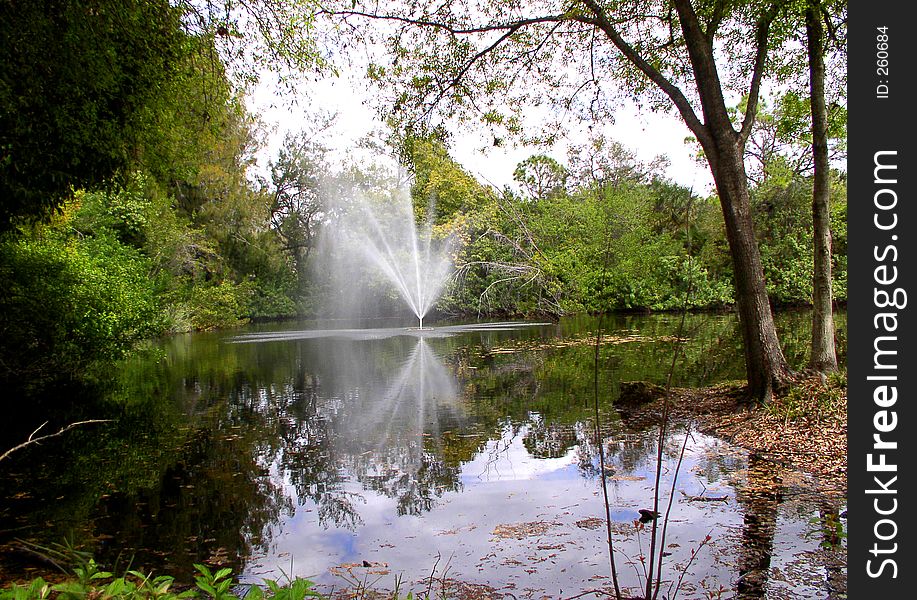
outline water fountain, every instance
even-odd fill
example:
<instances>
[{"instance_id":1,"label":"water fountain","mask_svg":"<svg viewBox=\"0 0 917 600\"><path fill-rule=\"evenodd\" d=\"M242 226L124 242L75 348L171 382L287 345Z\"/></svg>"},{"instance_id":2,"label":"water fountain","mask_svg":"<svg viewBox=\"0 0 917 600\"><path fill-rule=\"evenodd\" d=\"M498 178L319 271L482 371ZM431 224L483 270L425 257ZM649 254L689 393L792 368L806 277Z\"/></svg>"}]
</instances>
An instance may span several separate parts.
<instances>
[{"instance_id":1,"label":"water fountain","mask_svg":"<svg viewBox=\"0 0 917 600\"><path fill-rule=\"evenodd\" d=\"M418 319L418 329L423 330L423 320L438 298L453 271L452 256L455 246L455 237L450 235L435 241L433 231L434 205L428 207L425 225L419 231L410 196L406 191L400 190L381 201L358 195L347 218L343 220L345 242L350 252L358 252L366 262L373 266L399 294Z\"/></svg>"}]
</instances>

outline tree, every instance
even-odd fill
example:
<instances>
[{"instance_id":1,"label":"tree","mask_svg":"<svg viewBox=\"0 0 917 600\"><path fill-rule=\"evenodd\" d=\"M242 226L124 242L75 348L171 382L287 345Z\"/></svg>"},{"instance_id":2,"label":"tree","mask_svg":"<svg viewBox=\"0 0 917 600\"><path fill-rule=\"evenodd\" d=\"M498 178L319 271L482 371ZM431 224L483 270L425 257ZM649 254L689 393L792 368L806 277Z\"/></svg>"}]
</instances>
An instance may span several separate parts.
<instances>
[{"instance_id":1,"label":"tree","mask_svg":"<svg viewBox=\"0 0 917 600\"><path fill-rule=\"evenodd\" d=\"M287 136L276 161L271 163L272 202L271 207L271 226L281 238L283 250L291 257L297 274L300 293L305 290L307 279L307 268L309 257L316 243L319 228L326 210L321 181L322 173L328 171L324 161L325 150L305 133Z\"/></svg>"},{"instance_id":2,"label":"tree","mask_svg":"<svg viewBox=\"0 0 917 600\"><path fill-rule=\"evenodd\" d=\"M811 367L821 372L836 371L838 367L834 339L832 295L830 208L830 195L831 191L828 134L828 111L826 107L825 78L825 50L823 17L831 19L820 0L806 0L805 21L809 75L811 113L813 176L812 208L814 237L813 306L812 344L810 362Z\"/></svg>"},{"instance_id":3,"label":"tree","mask_svg":"<svg viewBox=\"0 0 917 600\"><path fill-rule=\"evenodd\" d=\"M602 134L590 135L587 143L572 146L568 153L570 164L571 178L577 185L598 187L605 186L617 187L630 183L641 183L658 179L667 164L666 157L658 156L648 163L639 161L634 151L618 141L608 139Z\"/></svg>"},{"instance_id":4,"label":"tree","mask_svg":"<svg viewBox=\"0 0 917 600\"><path fill-rule=\"evenodd\" d=\"M175 4L184 12L183 24L189 35L213 39L215 52L211 57L220 60L229 67L233 81L238 88L258 82L264 74L272 72L289 91L294 92L294 84L302 80L305 74L326 69L330 66L318 47L316 36L311 35L315 17L317 2L313 0L175 0ZM201 55L201 59L208 59L207 55Z\"/></svg>"},{"instance_id":5,"label":"tree","mask_svg":"<svg viewBox=\"0 0 917 600\"><path fill-rule=\"evenodd\" d=\"M185 38L180 26L180 13L166 0L97 0L93 2L25 0L5 3L0 15L0 46L6 49L0 59L0 231L10 230L20 220L32 221L45 220L69 198L75 188L101 186L128 166L144 127L145 109L157 101L160 90L172 76Z\"/></svg>"},{"instance_id":6,"label":"tree","mask_svg":"<svg viewBox=\"0 0 917 600\"><path fill-rule=\"evenodd\" d=\"M792 5L792 27L805 30L799 36L804 45L803 57L790 52L785 58L788 75L806 76L809 95L792 90L780 95L772 109L762 111L746 150L747 157L751 159L750 176L760 188L776 179L778 185L786 185L790 179L808 177L811 184L811 209L814 248L813 257L812 293L813 315L810 367L822 373L837 370L832 305L832 245L830 225L831 161L846 152L846 110L839 101L828 102L829 93L843 96L844 69L828 69L825 63L833 59L844 61L846 1L804 0ZM828 80L827 72L839 74L833 82ZM841 89L831 90L831 82Z\"/></svg>"},{"instance_id":7,"label":"tree","mask_svg":"<svg viewBox=\"0 0 917 600\"><path fill-rule=\"evenodd\" d=\"M563 4L547 1L536 3L485 2L472 8L463 4L423 2L391 6L386 13L354 3L334 13L346 23L364 18L383 19L396 28L385 30L392 59L388 65L370 65L370 76L397 91L389 97L393 113L403 119L430 119L442 105L457 115L475 115L491 126L517 131L522 127L513 109L550 99L564 116L576 108L593 121L612 112L608 96L610 78L633 96L655 108L674 107L703 149L717 188L733 264L750 396L766 400L792 376L776 335L752 223L743 151L755 121L760 90L768 65L768 54L774 39L771 29L781 12L782 3L691 2L687 0L640 2L584 0ZM740 91L749 98L740 122L734 124L726 104L726 91ZM585 101L577 102L582 90L591 92ZM546 86L531 85L539 78Z\"/></svg>"},{"instance_id":8,"label":"tree","mask_svg":"<svg viewBox=\"0 0 917 600\"><path fill-rule=\"evenodd\" d=\"M174 80L188 74L177 70L181 63L194 62L194 72L205 79L208 66L223 79L223 64L228 64L235 89L256 81L260 72L273 71L286 83L327 66L310 34L315 4L300 0L217 1L209 0L64 0L56 2L26 0L4 3L0 16L0 46L7 50L0 59L0 233L24 221L46 221L78 189L98 189L125 174L137 159L151 127L158 128L155 112L170 101ZM190 114L206 123L208 116L205 111Z\"/></svg>"},{"instance_id":9,"label":"tree","mask_svg":"<svg viewBox=\"0 0 917 600\"><path fill-rule=\"evenodd\" d=\"M523 186L528 196L533 199L538 200L544 199L564 192L567 178L569 174L565 167L549 156L541 154L536 154L519 163L514 171L514 180Z\"/></svg>"}]
</instances>

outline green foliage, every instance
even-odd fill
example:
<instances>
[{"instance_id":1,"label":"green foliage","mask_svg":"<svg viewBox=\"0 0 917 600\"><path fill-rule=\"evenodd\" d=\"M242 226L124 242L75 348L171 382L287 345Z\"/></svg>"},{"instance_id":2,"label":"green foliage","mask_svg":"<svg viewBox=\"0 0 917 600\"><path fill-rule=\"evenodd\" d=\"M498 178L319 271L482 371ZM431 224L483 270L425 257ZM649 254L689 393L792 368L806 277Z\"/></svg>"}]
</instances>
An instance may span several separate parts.
<instances>
[{"instance_id":1,"label":"green foliage","mask_svg":"<svg viewBox=\"0 0 917 600\"><path fill-rule=\"evenodd\" d=\"M196 285L191 288L190 299L188 303L190 324L194 330L205 330L239 325L245 321L237 316L244 313L251 295L251 285L245 284L235 284L225 281L217 285Z\"/></svg>"},{"instance_id":2,"label":"green foliage","mask_svg":"<svg viewBox=\"0 0 917 600\"><path fill-rule=\"evenodd\" d=\"M698 198L684 187L649 175L655 167L638 163L632 153L620 145L604 140L574 153L574 177L560 177L569 171L554 160L538 155L521 163L515 174L527 191L520 197L508 192L490 209L482 207L462 213L465 245L458 260L462 275L437 305L444 312L488 312L492 314L540 313L555 301L559 312L626 310L669 310L682 308L721 308L735 303L731 261L717 198ZM754 217L769 294L774 302L782 304L805 304L811 301L813 252L810 179L795 174L785 179L771 178L753 190ZM832 202L834 279L837 299L846 300L846 183L839 178L835 182ZM448 179L435 169L422 177L424 182Z\"/></svg>"},{"instance_id":3,"label":"green foliage","mask_svg":"<svg viewBox=\"0 0 917 600\"><path fill-rule=\"evenodd\" d=\"M39 576L24 587L14 583L8 588L0 591L0 600L45 600L51 597L52 590L52 586Z\"/></svg>"},{"instance_id":4,"label":"green foliage","mask_svg":"<svg viewBox=\"0 0 917 600\"><path fill-rule=\"evenodd\" d=\"M564 192L568 173L565 167L552 158L545 155L535 155L519 163L514 171L514 180L524 187L529 197L535 199L544 199Z\"/></svg>"},{"instance_id":5,"label":"green foliage","mask_svg":"<svg viewBox=\"0 0 917 600\"><path fill-rule=\"evenodd\" d=\"M307 597L319 597L322 595L312 589L314 584L308 580L300 578L296 578L284 587L275 581L268 580L265 583L270 593L270 597L276 600L302 600Z\"/></svg>"},{"instance_id":6,"label":"green foliage","mask_svg":"<svg viewBox=\"0 0 917 600\"><path fill-rule=\"evenodd\" d=\"M134 570L128 570L122 577L115 577L112 572L101 570L93 558L83 558L79 552L68 557L75 561L70 578L52 586L39 577L34 580L27 586L18 586L14 584L5 590L0 590L0 600L41 600L52 597L62 600L84 600L88 598L97 598L101 600L176 600L195 596L192 591L177 593L170 591L175 579L166 575L156 577Z\"/></svg>"},{"instance_id":7,"label":"green foliage","mask_svg":"<svg viewBox=\"0 0 917 600\"><path fill-rule=\"evenodd\" d=\"M0 15L0 46L16 51L3 53L0 65L0 231L10 230L18 220L47 220L77 188L98 188L128 167L147 126L144 111L159 101L161 89L172 77L185 40L178 12L165 0L103 0L89 4L70 0L51 3L28 0L7 5Z\"/></svg>"},{"instance_id":8,"label":"green foliage","mask_svg":"<svg viewBox=\"0 0 917 600\"><path fill-rule=\"evenodd\" d=\"M491 193L449 156L448 150L442 141L433 136L427 137L409 137L404 143L405 160L414 177L411 193L419 221L425 219L430 203L434 205L434 219L437 224L442 224L458 214L486 210L492 199Z\"/></svg>"},{"instance_id":9,"label":"green foliage","mask_svg":"<svg viewBox=\"0 0 917 600\"><path fill-rule=\"evenodd\" d=\"M193 564L198 573L194 577L197 590L173 591L174 578L166 575L155 576L135 570L129 570L122 576L116 577L110 572L101 570L92 558L74 568L72 577L61 583L51 585L40 577L35 579L25 586L14 584L0 591L0 600L46 600L52 597L61 600L85 600L90 598L100 600L180 600L188 598L201 598L213 600L239 600L232 590L234 583L231 569L225 568L214 571L202 564ZM251 586L241 600L303 600L308 597L323 597L313 589L314 585L311 581L301 578L296 578L284 585L272 580L264 581L266 590L258 586Z\"/></svg>"},{"instance_id":10,"label":"green foliage","mask_svg":"<svg viewBox=\"0 0 917 600\"><path fill-rule=\"evenodd\" d=\"M200 564L195 564L194 567L200 573L194 577L196 586L203 591L213 600L232 600L236 597L229 591L233 581L229 576L232 570L227 568L220 569L214 573L206 565Z\"/></svg>"},{"instance_id":11,"label":"green foliage","mask_svg":"<svg viewBox=\"0 0 917 600\"><path fill-rule=\"evenodd\" d=\"M163 327L154 287L148 276L150 262L137 251L122 245L109 236L68 239L53 230L45 230L43 234L18 238L7 236L0 242L0 274L6 283L0 295L0 332L3 338L0 380L11 386L40 386L54 379L93 377L93 371L104 364L122 358L138 341L161 332Z\"/></svg>"},{"instance_id":12,"label":"green foliage","mask_svg":"<svg viewBox=\"0 0 917 600\"><path fill-rule=\"evenodd\" d=\"M106 365L123 357L140 340L170 330L208 329L235 325L257 316L290 316L303 310L304 284L297 286L294 269L270 223L270 195L249 179L246 172L257 144L254 125L240 98L235 97L210 35L186 35L175 9L165 2L94 3L91 9L71 1L49 7L27 0L0 16L0 37L18 52L5 57L0 95L0 232L20 224L0 240L0 271L8 285L0 294L0 361L0 380L37 390L53 379L89 380ZM51 226L26 226L27 221L47 220Z\"/></svg>"},{"instance_id":13,"label":"green foliage","mask_svg":"<svg viewBox=\"0 0 917 600\"><path fill-rule=\"evenodd\" d=\"M811 179L793 175L785 179L770 178L752 191L752 205L759 244L769 294L774 301L781 304L808 304L812 298L813 232L811 208ZM835 301L845 301L847 276L846 253L846 182L836 177L832 190L831 217L832 245L832 272Z\"/></svg>"},{"instance_id":14,"label":"green foliage","mask_svg":"<svg viewBox=\"0 0 917 600\"><path fill-rule=\"evenodd\" d=\"M304 134L290 139L274 164L270 182L253 182L246 173L259 143L257 127L228 77L218 49L250 35L249 22L196 12L193 3L100 1L89 8L71 1L49 5L29 0L0 16L0 41L18 51L2 58L0 89L0 231L11 230L0 242L0 274L8 284L0 293L0 380L42 385L56 377L90 380L105 365L124 357L139 340L162 332L235 326L250 319L312 315L328 291L312 252L322 228L334 223L327 201L329 167L317 139ZM568 164L540 154L523 161L513 173L524 191L498 193L479 182L450 157L443 129L418 124L400 136L395 152L414 177L412 191L418 221L435 210L435 236L457 235L464 243L457 260L462 273L438 305L442 312L507 314L627 310L665 310L683 306L711 308L732 304L731 262L716 202L658 177L660 162L640 163L630 149L598 135L570 151ZM771 297L781 303L807 302L811 293L811 224L805 199L811 184L789 151L775 153L755 191L755 215ZM229 3L225 9L255 18L265 39L231 54L263 65L269 54L287 67L323 66L312 41L292 32L312 27L311 3ZM473 55L473 45L445 44L449 56L427 55L432 37L416 48L395 48L405 63L371 68L376 80L409 78L415 95L427 94L442 73L426 68L407 73L403 64L432 65L446 60L451 70ZM767 115L755 139L806 149L806 99L787 93ZM846 299L846 200L833 203L835 298ZM487 125L518 133L518 120L500 107L480 106ZM501 73L490 73L477 87L503 100L510 84ZM842 147L844 113L834 110L831 135ZM543 43L521 31L509 41L520 48ZM593 42L577 27L570 31L573 46ZM474 87L455 89L455 100L473 92ZM53 221L51 227L29 227L28 222ZM835 198L844 196L845 184L837 181Z\"/></svg>"},{"instance_id":15,"label":"green foliage","mask_svg":"<svg viewBox=\"0 0 917 600\"><path fill-rule=\"evenodd\" d=\"M832 269L833 299L838 302L847 302L847 283L848 279L847 258L847 198L846 181L837 181L832 188L832 197L830 217L830 226L832 241Z\"/></svg>"},{"instance_id":16,"label":"green foliage","mask_svg":"<svg viewBox=\"0 0 917 600\"><path fill-rule=\"evenodd\" d=\"M779 185L787 185L794 177L811 176L813 167L810 101L808 97L789 90L775 99L772 107L765 98L761 103L753 132L747 144L746 153L749 160L749 177L757 184L775 183ZM841 104L833 103L828 107L827 124L828 152L832 159L846 155L846 140L847 110ZM735 110L740 112L745 110L745 99Z\"/></svg>"},{"instance_id":17,"label":"green foliage","mask_svg":"<svg viewBox=\"0 0 917 600\"><path fill-rule=\"evenodd\" d=\"M724 261L719 251L713 253L714 261L704 260L705 244L720 232L703 230L701 202L683 188L657 180L644 184L646 165L639 165L623 146L604 143L578 153L578 161L605 165L591 176L578 177L579 183L564 188L551 182L567 170L551 159L537 156L520 164L517 175L529 190L522 198L507 192L499 202L499 209L484 220L472 212L467 221L473 228L459 261L474 268L463 268L463 276L440 304L441 310L461 312L470 308L503 314L543 312L548 297L561 312L600 312L617 309L642 309L663 310L679 308L687 302L690 307L717 307L732 303L732 287L718 261ZM610 146L614 157L601 161L581 157L586 152L603 152ZM541 178L550 191L539 190L535 171L543 167L553 173Z\"/></svg>"},{"instance_id":18,"label":"green foliage","mask_svg":"<svg viewBox=\"0 0 917 600\"><path fill-rule=\"evenodd\" d=\"M807 534L807 538L818 538L820 548L827 550L838 548L848 536L844 522L836 512L825 512L819 517L814 517L808 522L818 528Z\"/></svg>"},{"instance_id":19,"label":"green foliage","mask_svg":"<svg viewBox=\"0 0 917 600\"><path fill-rule=\"evenodd\" d=\"M765 406L771 415L787 421L805 419L813 421L819 421L831 418L833 414L846 412L846 374L839 373L823 383L815 380L807 380L798 382L790 388L787 394L774 400Z\"/></svg>"}]
</instances>

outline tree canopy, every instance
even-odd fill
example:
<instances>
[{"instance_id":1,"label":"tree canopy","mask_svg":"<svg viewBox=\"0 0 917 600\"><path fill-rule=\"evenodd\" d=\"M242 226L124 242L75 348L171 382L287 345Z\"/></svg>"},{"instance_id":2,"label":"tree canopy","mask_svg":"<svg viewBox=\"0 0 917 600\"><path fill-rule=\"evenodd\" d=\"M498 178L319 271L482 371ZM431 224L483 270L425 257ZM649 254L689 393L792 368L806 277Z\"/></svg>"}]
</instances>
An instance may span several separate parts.
<instances>
[{"instance_id":1,"label":"tree canopy","mask_svg":"<svg viewBox=\"0 0 917 600\"><path fill-rule=\"evenodd\" d=\"M27 0L7 4L0 14L0 46L4 47L0 67L0 231L9 229L16 219L46 220L76 188L101 186L129 165L145 125L146 110L160 99L161 91L174 73L186 41L180 25L180 13L166 0L99 0L92 2Z\"/></svg>"}]
</instances>

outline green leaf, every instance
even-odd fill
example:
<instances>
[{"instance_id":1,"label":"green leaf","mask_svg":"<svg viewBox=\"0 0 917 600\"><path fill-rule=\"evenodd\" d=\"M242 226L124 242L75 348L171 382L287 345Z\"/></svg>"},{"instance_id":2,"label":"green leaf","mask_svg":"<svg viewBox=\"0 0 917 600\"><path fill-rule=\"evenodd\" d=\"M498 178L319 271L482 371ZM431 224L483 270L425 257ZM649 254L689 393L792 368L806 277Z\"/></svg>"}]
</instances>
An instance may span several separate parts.
<instances>
[{"instance_id":1,"label":"green leaf","mask_svg":"<svg viewBox=\"0 0 917 600\"><path fill-rule=\"evenodd\" d=\"M223 568L216 573L213 578L215 580L219 580L231 574L232 570L229 568Z\"/></svg>"}]
</instances>

